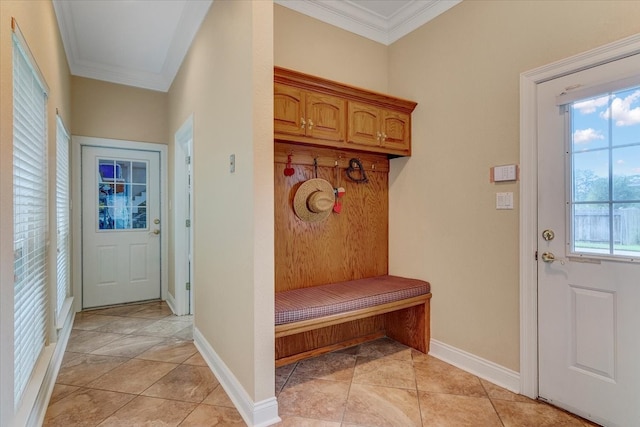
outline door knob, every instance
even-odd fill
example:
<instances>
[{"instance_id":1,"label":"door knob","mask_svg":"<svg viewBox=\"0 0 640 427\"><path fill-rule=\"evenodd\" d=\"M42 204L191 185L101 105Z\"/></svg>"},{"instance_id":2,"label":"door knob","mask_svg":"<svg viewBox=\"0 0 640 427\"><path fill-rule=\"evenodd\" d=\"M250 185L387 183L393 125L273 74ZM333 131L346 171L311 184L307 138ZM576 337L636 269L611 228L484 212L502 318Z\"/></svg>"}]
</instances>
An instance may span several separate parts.
<instances>
[{"instance_id":1,"label":"door knob","mask_svg":"<svg viewBox=\"0 0 640 427\"><path fill-rule=\"evenodd\" d=\"M550 252L543 252L541 256L542 260L547 263L551 263L555 261L556 259L554 254Z\"/></svg>"}]
</instances>

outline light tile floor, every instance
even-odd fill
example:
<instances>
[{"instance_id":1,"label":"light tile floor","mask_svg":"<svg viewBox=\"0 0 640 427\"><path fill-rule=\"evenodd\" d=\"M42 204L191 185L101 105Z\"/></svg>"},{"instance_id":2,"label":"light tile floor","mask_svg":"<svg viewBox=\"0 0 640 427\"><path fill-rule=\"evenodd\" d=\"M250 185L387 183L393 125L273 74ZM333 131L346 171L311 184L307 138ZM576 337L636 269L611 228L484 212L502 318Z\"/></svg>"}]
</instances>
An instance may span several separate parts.
<instances>
[{"instance_id":1,"label":"light tile floor","mask_svg":"<svg viewBox=\"0 0 640 427\"><path fill-rule=\"evenodd\" d=\"M154 302L79 313L76 319L44 422L44 426L242 426L246 425L194 346L192 340L192 318L174 316L164 302ZM282 367L276 369L276 394L283 427L296 426L304 427L451 426L547 426L582 427L596 425L544 404L515 394L430 356L422 354L389 339L375 341Z\"/></svg>"},{"instance_id":2,"label":"light tile floor","mask_svg":"<svg viewBox=\"0 0 640 427\"><path fill-rule=\"evenodd\" d=\"M240 415L198 352L192 341L192 316L174 316L164 302L146 303L77 313L66 351L45 418L44 426L102 426L246 426Z\"/></svg>"}]
</instances>

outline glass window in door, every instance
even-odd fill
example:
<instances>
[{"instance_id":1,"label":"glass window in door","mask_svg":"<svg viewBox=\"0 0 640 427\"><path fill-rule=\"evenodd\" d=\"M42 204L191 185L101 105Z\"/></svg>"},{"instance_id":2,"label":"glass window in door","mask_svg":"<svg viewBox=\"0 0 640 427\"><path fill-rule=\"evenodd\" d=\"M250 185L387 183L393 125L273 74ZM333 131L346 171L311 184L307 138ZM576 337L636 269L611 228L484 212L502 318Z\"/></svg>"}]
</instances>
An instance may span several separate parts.
<instances>
[{"instance_id":1,"label":"glass window in door","mask_svg":"<svg viewBox=\"0 0 640 427\"><path fill-rule=\"evenodd\" d=\"M636 260L640 257L640 86L629 89L614 91L572 103L569 109L571 117L570 153L572 187L571 192L570 215L572 226L572 253L611 256Z\"/></svg>"},{"instance_id":2,"label":"glass window in door","mask_svg":"<svg viewBox=\"0 0 640 427\"><path fill-rule=\"evenodd\" d=\"M146 161L136 161L116 159L98 158L98 230L118 230L147 229L147 201L148 165Z\"/></svg>"}]
</instances>

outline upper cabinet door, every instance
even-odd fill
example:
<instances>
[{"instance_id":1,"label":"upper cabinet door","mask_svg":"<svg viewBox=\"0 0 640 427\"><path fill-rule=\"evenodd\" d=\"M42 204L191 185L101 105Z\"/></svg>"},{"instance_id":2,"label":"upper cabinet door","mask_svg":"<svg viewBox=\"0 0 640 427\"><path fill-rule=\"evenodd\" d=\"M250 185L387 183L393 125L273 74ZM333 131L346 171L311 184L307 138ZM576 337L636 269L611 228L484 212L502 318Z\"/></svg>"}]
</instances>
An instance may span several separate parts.
<instances>
[{"instance_id":1,"label":"upper cabinet door","mask_svg":"<svg viewBox=\"0 0 640 427\"><path fill-rule=\"evenodd\" d=\"M382 110L381 131L382 135L381 140L381 146L396 151L405 151L409 156L410 152L411 130L410 115L400 112L386 110Z\"/></svg>"},{"instance_id":2,"label":"upper cabinet door","mask_svg":"<svg viewBox=\"0 0 640 427\"><path fill-rule=\"evenodd\" d=\"M337 97L311 92L306 92L306 133L308 137L339 142L344 142L346 130L345 121L345 100Z\"/></svg>"},{"instance_id":3,"label":"upper cabinet door","mask_svg":"<svg viewBox=\"0 0 640 427\"><path fill-rule=\"evenodd\" d=\"M348 143L361 145L378 147L380 144L380 112L379 108L368 105L355 102L349 102L348 107L348 120L349 124Z\"/></svg>"},{"instance_id":4,"label":"upper cabinet door","mask_svg":"<svg viewBox=\"0 0 640 427\"><path fill-rule=\"evenodd\" d=\"M276 134L305 135L305 130L304 93L300 89L276 83L274 85L274 131Z\"/></svg>"},{"instance_id":5,"label":"upper cabinet door","mask_svg":"<svg viewBox=\"0 0 640 427\"><path fill-rule=\"evenodd\" d=\"M384 153L390 156L409 156L411 149L411 114L416 106L415 102L378 93L286 69L275 66L274 71L274 139L312 146L324 146L356 152Z\"/></svg>"}]
</instances>

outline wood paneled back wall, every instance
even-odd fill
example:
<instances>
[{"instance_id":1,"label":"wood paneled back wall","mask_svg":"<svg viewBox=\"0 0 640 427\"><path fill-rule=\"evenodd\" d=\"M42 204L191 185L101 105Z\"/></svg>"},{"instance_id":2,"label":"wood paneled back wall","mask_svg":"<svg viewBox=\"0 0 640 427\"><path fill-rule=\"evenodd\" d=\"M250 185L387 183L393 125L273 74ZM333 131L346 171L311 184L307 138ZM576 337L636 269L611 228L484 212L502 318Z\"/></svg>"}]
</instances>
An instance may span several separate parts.
<instances>
[{"instance_id":1,"label":"wood paneled back wall","mask_svg":"<svg viewBox=\"0 0 640 427\"><path fill-rule=\"evenodd\" d=\"M388 270L388 180L389 162L386 155L357 153L327 148L320 148L275 142L275 149L275 292L387 274ZM332 213L326 220L315 223L304 222L297 217L293 209L293 201L296 191L303 182L314 177L314 157L318 163L318 178L326 179L335 187L344 187L347 193L340 199L342 206L341 214ZM346 169L351 158L357 158L363 163L369 182L357 183L347 178ZM288 154L292 154L292 166L295 172L292 176L284 176Z\"/></svg>"}]
</instances>

